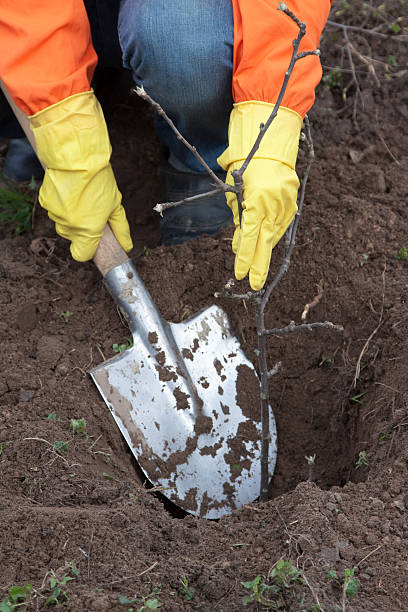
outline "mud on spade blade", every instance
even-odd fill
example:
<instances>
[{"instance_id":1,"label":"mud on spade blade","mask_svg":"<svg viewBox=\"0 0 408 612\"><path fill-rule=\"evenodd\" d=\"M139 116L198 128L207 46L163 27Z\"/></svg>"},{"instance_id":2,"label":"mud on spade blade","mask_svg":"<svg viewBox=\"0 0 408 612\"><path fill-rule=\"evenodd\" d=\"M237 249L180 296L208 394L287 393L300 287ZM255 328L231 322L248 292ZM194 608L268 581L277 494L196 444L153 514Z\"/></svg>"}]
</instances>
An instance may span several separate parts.
<instances>
[{"instance_id":1,"label":"mud on spade blade","mask_svg":"<svg viewBox=\"0 0 408 612\"><path fill-rule=\"evenodd\" d=\"M91 375L142 470L153 485L164 487L163 493L175 504L197 516L216 519L258 498L260 486L260 423L247 415L257 411L259 381L252 364L245 356L238 341L231 333L226 315L222 309L214 305L185 322L175 324L164 321L130 261L112 269L105 277L105 283L126 317L133 336L133 347L93 369ZM269 464L272 476L276 460L276 429L273 415L270 409L271 437ZM247 396L249 389L257 391Z\"/></svg>"}]
</instances>

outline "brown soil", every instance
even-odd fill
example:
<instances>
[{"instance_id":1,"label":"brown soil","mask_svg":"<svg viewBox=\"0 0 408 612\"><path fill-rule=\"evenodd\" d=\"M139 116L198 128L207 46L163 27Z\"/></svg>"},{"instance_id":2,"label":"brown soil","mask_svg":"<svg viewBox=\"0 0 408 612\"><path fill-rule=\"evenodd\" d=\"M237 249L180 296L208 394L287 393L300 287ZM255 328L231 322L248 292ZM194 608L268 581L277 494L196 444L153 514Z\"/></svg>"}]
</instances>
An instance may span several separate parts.
<instances>
[{"instance_id":1,"label":"brown soil","mask_svg":"<svg viewBox=\"0 0 408 612\"><path fill-rule=\"evenodd\" d=\"M387 77L377 65L380 87L358 62L365 107L352 122L354 91L350 89L344 104L339 87L321 86L311 117L317 158L312 171L292 266L272 297L266 316L268 328L300 321L301 313L323 284L323 297L308 315L308 322L329 320L345 327L343 336L326 330L269 338L269 367L281 360L281 372L270 380L272 404L277 423L279 451L268 504L253 503L216 522L197 519L178 511L141 484L140 471L86 371L114 354L111 345L125 343L129 333L92 264L75 263L42 214L37 214L34 232L14 238L9 227L1 227L0 252L0 407L0 602L11 586L28 582L41 591L28 609L45 609L41 585L47 572L74 560L81 573L65 586L71 612L128 610L119 597L143 599L157 588L162 610L241 611L246 591L241 583L268 572L281 556L302 568L309 584L297 584L292 592L285 588L284 610L312 610L318 598L323 611L342 610L344 570L354 568L360 586L355 596L345 598L344 609L350 611L407 610L408 450L407 314L408 276L407 260L395 257L407 243L408 154L406 52L395 43L371 38L371 54L382 60L395 53L402 76ZM133 260L165 319L177 322L214 303L214 295L232 275L231 227L214 238L205 237L179 247L159 247L158 219L150 211L162 195L158 142L154 139L150 110L134 99L114 106L110 116L115 168L125 199L135 241ZM220 300L248 357L255 362L256 336L253 313L241 303ZM323 47L327 66L338 66L341 37L329 29ZM72 433L70 419L86 419L86 433ZM257 403L248 391L248 410L257 420ZM274 267L278 265L282 249L275 248ZM327 571L334 569L339 579L329 580ZM187 600L184 578L194 594ZM360 36L354 43L366 55ZM251 604L248 609L265 609L261 604Z\"/></svg>"}]
</instances>

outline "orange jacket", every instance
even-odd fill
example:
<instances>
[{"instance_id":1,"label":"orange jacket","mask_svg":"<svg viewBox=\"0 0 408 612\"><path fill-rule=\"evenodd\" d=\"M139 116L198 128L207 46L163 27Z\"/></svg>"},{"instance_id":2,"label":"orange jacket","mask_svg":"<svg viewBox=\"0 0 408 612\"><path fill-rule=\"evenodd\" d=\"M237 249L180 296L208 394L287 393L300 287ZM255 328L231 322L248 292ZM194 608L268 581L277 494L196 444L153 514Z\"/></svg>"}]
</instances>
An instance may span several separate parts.
<instances>
[{"instance_id":1,"label":"orange jacket","mask_svg":"<svg viewBox=\"0 0 408 612\"><path fill-rule=\"evenodd\" d=\"M92 44L89 24L82 0L64 0L60 3L53 0L0 0L0 76L18 107L30 116L76 93L88 91L97 60ZM234 45L233 96L236 103L253 99L275 103L292 53L292 40L297 36L298 28L291 19L277 9L278 0L232 0L234 15ZM319 57L309 56L297 62L282 104L296 111L303 116L314 102L314 89L322 77ZM307 26L307 33L302 42L300 50L311 50L316 49L330 9L331 0L286 0L287 5Z\"/></svg>"}]
</instances>

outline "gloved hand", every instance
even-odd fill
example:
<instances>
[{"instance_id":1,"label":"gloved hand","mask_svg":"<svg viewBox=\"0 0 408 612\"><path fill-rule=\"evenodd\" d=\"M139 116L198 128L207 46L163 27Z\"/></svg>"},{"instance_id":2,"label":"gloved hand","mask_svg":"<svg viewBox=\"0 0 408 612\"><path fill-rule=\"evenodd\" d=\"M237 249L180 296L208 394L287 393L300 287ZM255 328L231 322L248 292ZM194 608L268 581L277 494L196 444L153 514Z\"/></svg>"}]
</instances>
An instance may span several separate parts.
<instances>
[{"instance_id":1,"label":"gloved hand","mask_svg":"<svg viewBox=\"0 0 408 612\"><path fill-rule=\"evenodd\" d=\"M132 250L132 243L124 209L121 203L121 198L110 163L111 147L102 110L92 90L74 95L30 117L30 125L34 134L38 157L46 167L45 176L39 194L39 202L48 212L49 217L55 222L57 233L71 242L70 250L73 258L78 261L86 261L92 258L96 250L105 225L108 223L122 247L127 251Z\"/></svg>"},{"instance_id":2,"label":"gloved hand","mask_svg":"<svg viewBox=\"0 0 408 612\"><path fill-rule=\"evenodd\" d=\"M244 186L241 227L239 225L238 202L234 193L226 193L227 203L233 212L235 229L232 245L232 249L235 254L235 276L239 281L249 273L249 281L253 291L263 288L269 269L272 249L288 228L297 210L296 200L299 182L295 169L302 118L295 111L280 107L276 117L262 139L260 146L243 175ZM265 102L250 101L236 104L231 114L229 126L229 145L225 152L218 158L218 162L227 172L227 183L234 184L231 172L241 167L258 135L260 123L265 123L273 110L273 105Z\"/></svg>"}]
</instances>

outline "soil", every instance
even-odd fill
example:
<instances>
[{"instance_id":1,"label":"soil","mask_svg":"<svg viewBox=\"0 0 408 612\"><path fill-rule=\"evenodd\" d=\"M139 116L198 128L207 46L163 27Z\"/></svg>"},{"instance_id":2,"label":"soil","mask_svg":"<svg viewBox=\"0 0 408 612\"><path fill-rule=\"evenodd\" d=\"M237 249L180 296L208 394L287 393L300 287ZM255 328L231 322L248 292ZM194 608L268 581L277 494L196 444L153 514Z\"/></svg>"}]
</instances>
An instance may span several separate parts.
<instances>
[{"instance_id":1,"label":"soil","mask_svg":"<svg viewBox=\"0 0 408 612\"><path fill-rule=\"evenodd\" d=\"M59 610L113 612L132 608L120 596L135 599L134 610L157 598L163 610L233 611L267 609L261 602L244 606L242 599L248 592L241 583L268 573L281 557L304 571L304 580L281 590L281 610L300 610L339 611L407 610L408 450L408 261L406 256L408 221L408 124L407 52L397 42L355 34L354 43L359 52L386 62L391 54L397 58L397 67L374 64L378 84L363 62L356 60L365 110L357 100L357 117L352 119L357 92L353 86L343 93L351 74L343 72L340 85L325 79L311 114L316 154L292 265L270 300L266 315L267 328L301 322L301 314L323 286L322 298L310 310L306 321L328 321L345 326L343 335L326 329L268 338L268 365L283 364L269 384L278 433L278 455L268 503L252 503L215 522L198 519L171 506L159 492L150 490L87 371L114 354L112 345L126 343L130 333L92 265L73 262L65 242L57 238L42 211L36 210L33 231L16 237L8 225L0 229L0 444L0 602L11 586L29 582L39 593L32 595L28 610L45 610L49 569L74 578L63 587L70 601L55 607ZM152 113L144 104L132 97L106 102L114 153L113 161L134 237L133 261L165 319L178 323L215 302L214 296L232 275L231 229L175 247L160 247L158 220L151 207L163 198L160 164L161 148L154 135ZM250 305L219 299L248 358L256 364L256 329ZM328 28L321 47L328 78L331 66L340 66L341 33ZM354 569L359 588L353 597L343 595L344 571ZM337 20L361 25L364 16L344 10ZM249 389L247 410L255 421L259 419L257 403ZM273 269L279 265L283 247L274 249ZM76 577L67 566L74 559L79 572ZM400 3L391 2L388 9L394 17ZM74 433L72 419L86 420ZM367 27L383 23L372 15ZM304 165L305 153L300 153L299 172ZM249 288L245 280L237 286L244 292Z\"/></svg>"}]
</instances>

